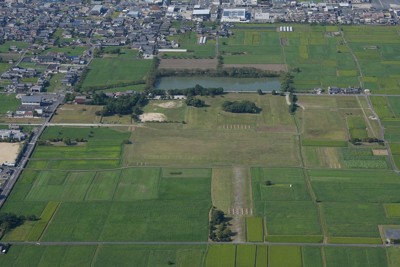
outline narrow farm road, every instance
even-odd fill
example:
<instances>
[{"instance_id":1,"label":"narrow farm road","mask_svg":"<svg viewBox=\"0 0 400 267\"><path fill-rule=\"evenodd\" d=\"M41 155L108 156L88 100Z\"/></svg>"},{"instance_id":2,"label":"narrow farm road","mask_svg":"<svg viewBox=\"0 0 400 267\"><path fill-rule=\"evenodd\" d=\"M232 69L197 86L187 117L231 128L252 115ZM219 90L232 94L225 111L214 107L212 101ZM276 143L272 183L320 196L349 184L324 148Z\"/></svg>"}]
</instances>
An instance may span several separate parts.
<instances>
[{"instance_id":1,"label":"narrow farm road","mask_svg":"<svg viewBox=\"0 0 400 267\"><path fill-rule=\"evenodd\" d=\"M248 167L242 166L234 166L232 170L232 205L229 216L233 217L231 222L232 226L232 231L238 234L234 238L234 242L246 242L245 223L245 216L249 216L252 215L252 208L250 204L251 193L249 187Z\"/></svg>"}]
</instances>

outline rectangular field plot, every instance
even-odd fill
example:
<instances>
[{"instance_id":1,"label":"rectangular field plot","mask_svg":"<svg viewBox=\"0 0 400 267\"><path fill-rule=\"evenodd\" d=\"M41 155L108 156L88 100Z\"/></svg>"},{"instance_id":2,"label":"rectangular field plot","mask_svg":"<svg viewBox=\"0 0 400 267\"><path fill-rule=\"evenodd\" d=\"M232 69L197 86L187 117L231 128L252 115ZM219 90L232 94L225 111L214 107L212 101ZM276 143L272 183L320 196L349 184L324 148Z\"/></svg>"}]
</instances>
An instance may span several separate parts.
<instances>
[{"instance_id":1,"label":"rectangular field plot","mask_svg":"<svg viewBox=\"0 0 400 267\"><path fill-rule=\"evenodd\" d=\"M323 203L323 210L327 225L329 236L336 237L356 237L378 238L380 237L378 225L387 224L393 225L400 223L400 218L386 218L385 211L382 204L366 203L362 204L346 203ZM351 210L351 212L347 211Z\"/></svg>"},{"instance_id":2,"label":"rectangular field plot","mask_svg":"<svg viewBox=\"0 0 400 267\"><path fill-rule=\"evenodd\" d=\"M51 122L56 123L99 123L102 117L95 115L96 111L102 110L102 106L86 105L82 105L66 104L59 107L53 117Z\"/></svg>"},{"instance_id":3,"label":"rectangular field plot","mask_svg":"<svg viewBox=\"0 0 400 267\"><path fill-rule=\"evenodd\" d=\"M345 119L347 119L347 123L349 130L350 137L353 139L357 138L362 140L363 139L368 137L367 128L365 121L363 117L354 116L350 116Z\"/></svg>"},{"instance_id":4,"label":"rectangular field plot","mask_svg":"<svg viewBox=\"0 0 400 267\"><path fill-rule=\"evenodd\" d=\"M399 177L393 172L388 171L370 170L366 171L362 170L353 171L337 170L311 170L309 173L312 186L319 200L323 202L363 202L367 203L386 202L396 202L400 201L400 197L396 192L400 190Z\"/></svg>"},{"instance_id":5,"label":"rectangular field plot","mask_svg":"<svg viewBox=\"0 0 400 267\"><path fill-rule=\"evenodd\" d=\"M257 249L256 245L238 245L236 249L236 263L235 267L241 267L254 266L254 264L256 260L256 249Z\"/></svg>"},{"instance_id":6,"label":"rectangular field plot","mask_svg":"<svg viewBox=\"0 0 400 267\"><path fill-rule=\"evenodd\" d=\"M294 267L303 267L302 263L301 248L298 246L270 246L269 249L269 267L285 267L289 266Z\"/></svg>"},{"instance_id":7,"label":"rectangular field plot","mask_svg":"<svg viewBox=\"0 0 400 267\"><path fill-rule=\"evenodd\" d=\"M369 148L357 148L351 147L353 148L341 148L341 155L343 159L344 167L350 168L369 169L387 169L389 165L388 164L388 157L384 155L382 156L374 155L373 150Z\"/></svg>"},{"instance_id":8,"label":"rectangular field plot","mask_svg":"<svg viewBox=\"0 0 400 267\"><path fill-rule=\"evenodd\" d=\"M265 216L265 220L267 229L267 240L271 239L275 242L279 241L280 236L290 236L290 238L296 239L296 235L301 237L297 240L302 240L301 236L319 236L321 233L316 206L310 201L271 201L267 202L255 202L256 210L256 214ZM315 238L310 238L314 241L315 241Z\"/></svg>"},{"instance_id":9,"label":"rectangular field plot","mask_svg":"<svg viewBox=\"0 0 400 267\"><path fill-rule=\"evenodd\" d=\"M341 116L334 111L324 110L320 110L316 111L306 111L304 114L304 121L303 125L304 129L304 139L326 140L341 141L347 140L346 131L347 133L347 128L342 119Z\"/></svg>"},{"instance_id":10,"label":"rectangular field plot","mask_svg":"<svg viewBox=\"0 0 400 267\"><path fill-rule=\"evenodd\" d=\"M213 245L208 248L205 267L230 267L235 266L235 262L236 246L234 245Z\"/></svg>"},{"instance_id":11,"label":"rectangular field plot","mask_svg":"<svg viewBox=\"0 0 400 267\"><path fill-rule=\"evenodd\" d=\"M93 266L132 266L132 262L136 266L150 267L157 266L187 266L200 267L206 252L206 247L204 246L189 245L183 246L173 246L159 245L155 246L143 245L105 245L98 248L98 254L94 262Z\"/></svg>"},{"instance_id":12,"label":"rectangular field plot","mask_svg":"<svg viewBox=\"0 0 400 267\"><path fill-rule=\"evenodd\" d=\"M381 248L354 248L324 247L326 257L327 267L340 267L344 266L361 267L371 267L380 266L384 267L387 266L387 260L386 256L385 249Z\"/></svg>"},{"instance_id":13,"label":"rectangular field plot","mask_svg":"<svg viewBox=\"0 0 400 267\"><path fill-rule=\"evenodd\" d=\"M321 253L321 248L317 247L307 247L305 246L301 248L302 254L303 263L303 267L323 267L323 261Z\"/></svg>"},{"instance_id":14,"label":"rectangular field plot","mask_svg":"<svg viewBox=\"0 0 400 267\"><path fill-rule=\"evenodd\" d=\"M246 220L246 231L247 241L252 242L262 242L264 239L264 225L263 218L259 217L247 217Z\"/></svg>"},{"instance_id":15,"label":"rectangular field plot","mask_svg":"<svg viewBox=\"0 0 400 267\"><path fill-rule=\"evenodd\" d=\"M387 216L387 217L392 218L392 217L396 218L400 218L400 204L395 203L397 204L392 203L394 204L386 204L384 205Z\"/></svg>"},{"instance_id":16,"label":"rectangular field plot","mask_svg":"<svg viewBox=\"0 0 400 267\"><path fill-rule=\"evenodd\" d=\"M311 200L307 192L304 178L301 169L293 168L273 168L252 168L252 184L253 196L255 201L273 201L296 200Z\"/></svg>"},{"instance_id":17,"label":"rectangular field plot","mask_svg":"<svg viewBox=\"0 0 400 267\"><path fill-rule=\"evenodd\" d=\"M96 246L40 246L18 245L13 245L11 249L8 252L6 257L0 257L0 266L30 266L34 267L39 266L61 266L65 267L80 266L90 266L96 250Z\"/></svg>"},{"instance_id":18,"label":"rectangular field plot","mask_svg":"<svg viewBox=\"0 0 400 267\"><path fill-rule=\"evenodd\" d=\"M123 84L128 84L143 83L150 69L152 61L148 60L136 60L134 55L130 58L96 58L92 60L89 67L89 71L84 80L82 86L82 88L86 90L93 89L100 89L101 86L110 88Z\"/></svg>"}]
</instances>

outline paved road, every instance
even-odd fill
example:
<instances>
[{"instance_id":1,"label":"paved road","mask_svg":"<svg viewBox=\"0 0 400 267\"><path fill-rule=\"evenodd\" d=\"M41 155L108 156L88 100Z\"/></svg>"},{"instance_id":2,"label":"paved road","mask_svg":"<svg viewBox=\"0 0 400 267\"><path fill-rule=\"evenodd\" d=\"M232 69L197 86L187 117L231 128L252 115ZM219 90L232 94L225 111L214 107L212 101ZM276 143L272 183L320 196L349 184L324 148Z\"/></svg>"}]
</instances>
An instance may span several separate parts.
<instances>
[{"instance_id":1,"label":"paved road","mask_svg":"<svg viewBox=\"0 0 400 267\"><path fill-rule=\"evenodd\" d=\"M55 246L59 246L61 245L65 246L88 245L200 245L223 244L248 244L259 245L282 246L307 246L330 247L370 247L374 248L379 247L388 247L396 245L376 244L336 244L314 243L308 243L272 242L152 242L130 241L102 241L82 242L78 242L72 241L70 242L8 242L9 244L22 245L32 245Z\"/></svg>"}]
</instances>

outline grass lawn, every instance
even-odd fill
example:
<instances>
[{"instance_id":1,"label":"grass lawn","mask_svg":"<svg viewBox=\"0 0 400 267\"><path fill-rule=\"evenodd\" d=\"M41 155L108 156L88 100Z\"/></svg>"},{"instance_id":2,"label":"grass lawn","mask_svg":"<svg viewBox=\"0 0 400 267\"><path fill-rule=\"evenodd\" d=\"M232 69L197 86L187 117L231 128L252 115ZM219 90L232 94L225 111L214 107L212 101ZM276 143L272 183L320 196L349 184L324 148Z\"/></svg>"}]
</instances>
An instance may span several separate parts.
<instances>
[{"instance_id":1,"label":"grass lawn","mask_svg":"<svg viewBox=\"0 0 400 267\"><path fill-rule=\"evenodd\" d=\"M209 107L203 108L188 108L185 113L185 124L171 123L146 123L144 127L138 127L131 135L132 146L126 146L124 150L124 166L130 166L140 164L153 165L157 164L166 165L180 165L205 166L223 164L260 164L269 166L298 165L297 149L293 119L287 111L287 107L284 98L277 97L273 100L271 96L260 96L251 94L245 95L248 99L257 103L263 110L260 114L233 114L222 111L221 106L224 100L236 100L241 97L236 94L228 94L221 97L204 97Z\"/></svg>"},{"instance_id":2,"label":"grass lawn","mask_svg":"<svg viewBox=\"0 0 400 267\"><path fill-rule=\"evenodd\" d=\"M83 83L82 88L86 89L90 87L103 86L110 86L117 85L120 83L141 82L145 80L151 65L153 61L147 60L140 60L133 58L128 58L121 56L114 58L113 57L107 58L96 58L90 63L89 67L89 71Z\"/></svg>"},{"instance_id":3,"label":"grass lawn","mask_svg":"<svg viewBox=\"0 0 400 267\"><path fill-rule=\"evenodd\" d=\"M47 92L55 92L61 89L62 83L61 84L63 77L64 79L65 74L61 73L53 74L49 81L49 86L46 88Z\"/></svg>"},{"instance_id":4,"label":"grass lawn","mask_svg":"<svg viewBox=\"0 0 400 267\"><path fill-rule=\"evenodd\" d=\"M21 101L15 97L17 95L13 94L0 94L0 114L4 114L8 111L12 111L15 112L15 111L19 106L21 103Z\"/></svg>"},{"instance_id":5,"label":"grass lawn","mask_svg":"<svg viewBox=\"0 0 400 267\"><path fill-rule=\"evenodd\" d=\"M86 105L64 104L57 109L56 113L53 117L51 122L58 123L100 123L101 117L96 115L95 112L102 110L102 106Z\"/></svg>"}]
</instances>

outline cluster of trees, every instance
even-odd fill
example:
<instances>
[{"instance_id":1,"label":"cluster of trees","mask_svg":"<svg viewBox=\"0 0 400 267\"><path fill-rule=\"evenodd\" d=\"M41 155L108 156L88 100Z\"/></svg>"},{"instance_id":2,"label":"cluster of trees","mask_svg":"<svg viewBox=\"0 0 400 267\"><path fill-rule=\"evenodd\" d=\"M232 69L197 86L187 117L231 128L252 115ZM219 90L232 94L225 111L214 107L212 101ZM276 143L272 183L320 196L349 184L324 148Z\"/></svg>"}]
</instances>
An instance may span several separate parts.
<instances>
[{"instance_id":1,"label":"cluster of trees","mask_svg":"<svg viewBox=\"0 0 400 267\"><path fill-rule=\"evenodd\" d=\"M211 211L210 217L209 230L209 237L212 241L219 242L225 242L232 241L232 237L234 234L231 230L229 226L229 219L225 217L225 216L224 212L213 207Z\"/></svg>"},{"instance_id":2,"label":"cluster of trees","mask_svg":"<svg viewBox=\"0 0 400 267\"><path fill-rule=\"evenodd\" d=\"M173 69L162 69L157 71L157 77L176 76L180 76L189 77L193 76L218 77L224 77L247 78L251 78L274 77L279 77L281 74L281 72L271 71L267 71L254 68L220 68L214 69L185 69L181 70Z\"/></svg>"},{"instance_id":3,"label":"cluster of trees","mask_svg":"<svg viewBox=\"0 0 400 267\"><path fill-rule=\"evenodd\" d=\"M47 145L51 142L63 142L67 145L72 145L77 142L88 142L88 140L83 138L76 138L72 139L67 137L59 137L55 138L50 138L46 140L42 140L38 141L38 145Z\"/></svg>"},{"instance_id":4,"label":"cluster of trees","mask_svg":"<svg viewBox=\"0 0 400 267\"><path fill-rule=\"evenodd\" d=\"M374 137L367 137L362 139L358 138L353 138L349 140L353 145L361 145L363 143L377 143L381 145L384 145L384 140L379 139Z\"/></svg>"},{"instance_id":5,"label":"cluster of trees","mask_svg":"<svg viewBox=\"0 0 400 267\"><path fill-rule=\"evenodd\" d=\"M250 101L244 100L246 101L225 101L222 105L222 109L227 112L238 113L260 113L262 109L256 106L256 104Z\"/></svg>"},{"instance_id":6,"label":"cluster of trees","mask_svg":"<svg viewBox=\"0 0 400 267\"><path fill-rule=\"evenodd\" d=\"M281 91L284 92L289 92L293 93L295 90L294 85L293 87L294 80L293 82L294 76L289 72L287 72L287 73L281 76Z\"/></svg>"},{"instance_id":7,"label":"cluster of trees","mask_svg":"<svg viewBox=\"0 0 400 267\"><path fill-rule=\"evenodd\" d=\"M24 216L23 215L19 216L15 214L11 213L0 213L0 231L4 234L10 230L11 230L21 225L25 222L25 220L35 221L39 219L38 217L34 215Z\"/></svg>"},{"instance_id":8,"label":"cluster of trees","mask_svg":"<svg viewBox=\"0 0 400 267\"><path fill-rule=\"evenodd\" d=\"M199 95L202 96L211 96L220 95L224 94L224 89L220 87L218 88L207 88L203 87L200 85L196 84L195 86L191 88L181 89L171 89L166 92L170 95L184 95L188 97Z\"/></svg>"},{"instance_id":9,"label":"cluster of trees","mask_svg":"<svg viewBox=\"0 0 400 267\"><path fill-rule=\"evenodd\" d=\"M188 97L190 98L187 98L185 102L188 105L186 106L200 107L204 107L206 106L205 101L202 100L197 98L192 97Z\"/></svg>"},{"instance_id":10,"label":"cluster of trees","mask_svg":"<svg viewBox=\"0 0 400 267\"><path fill-rule=\"evenodd\" d=\"M289 100L291 104L289 106L289 112L290 114L294 114L296 112L297 108L298 107L296 103L298 99L297 96L292 93L290 93L289 96Z\"/></svg>"},{"instance_id":11,"label":"cluster of trees","mask_svg":"<svg viewBox=\"0 0 400 267\"><path fill-rule=\"evenodd\" d=\"M130 96L123 96L116 98L109 98L103 93L93 95L91 103L89 104L98 105L104 105L103 110L96 112L96 115L103 116L111 116L116 114L119 115L126 115L130 114L136 119L142 112L141 108L146 105L148 101L145 96L145 94L137 94Z\"/></svg>"}]
</instances>

